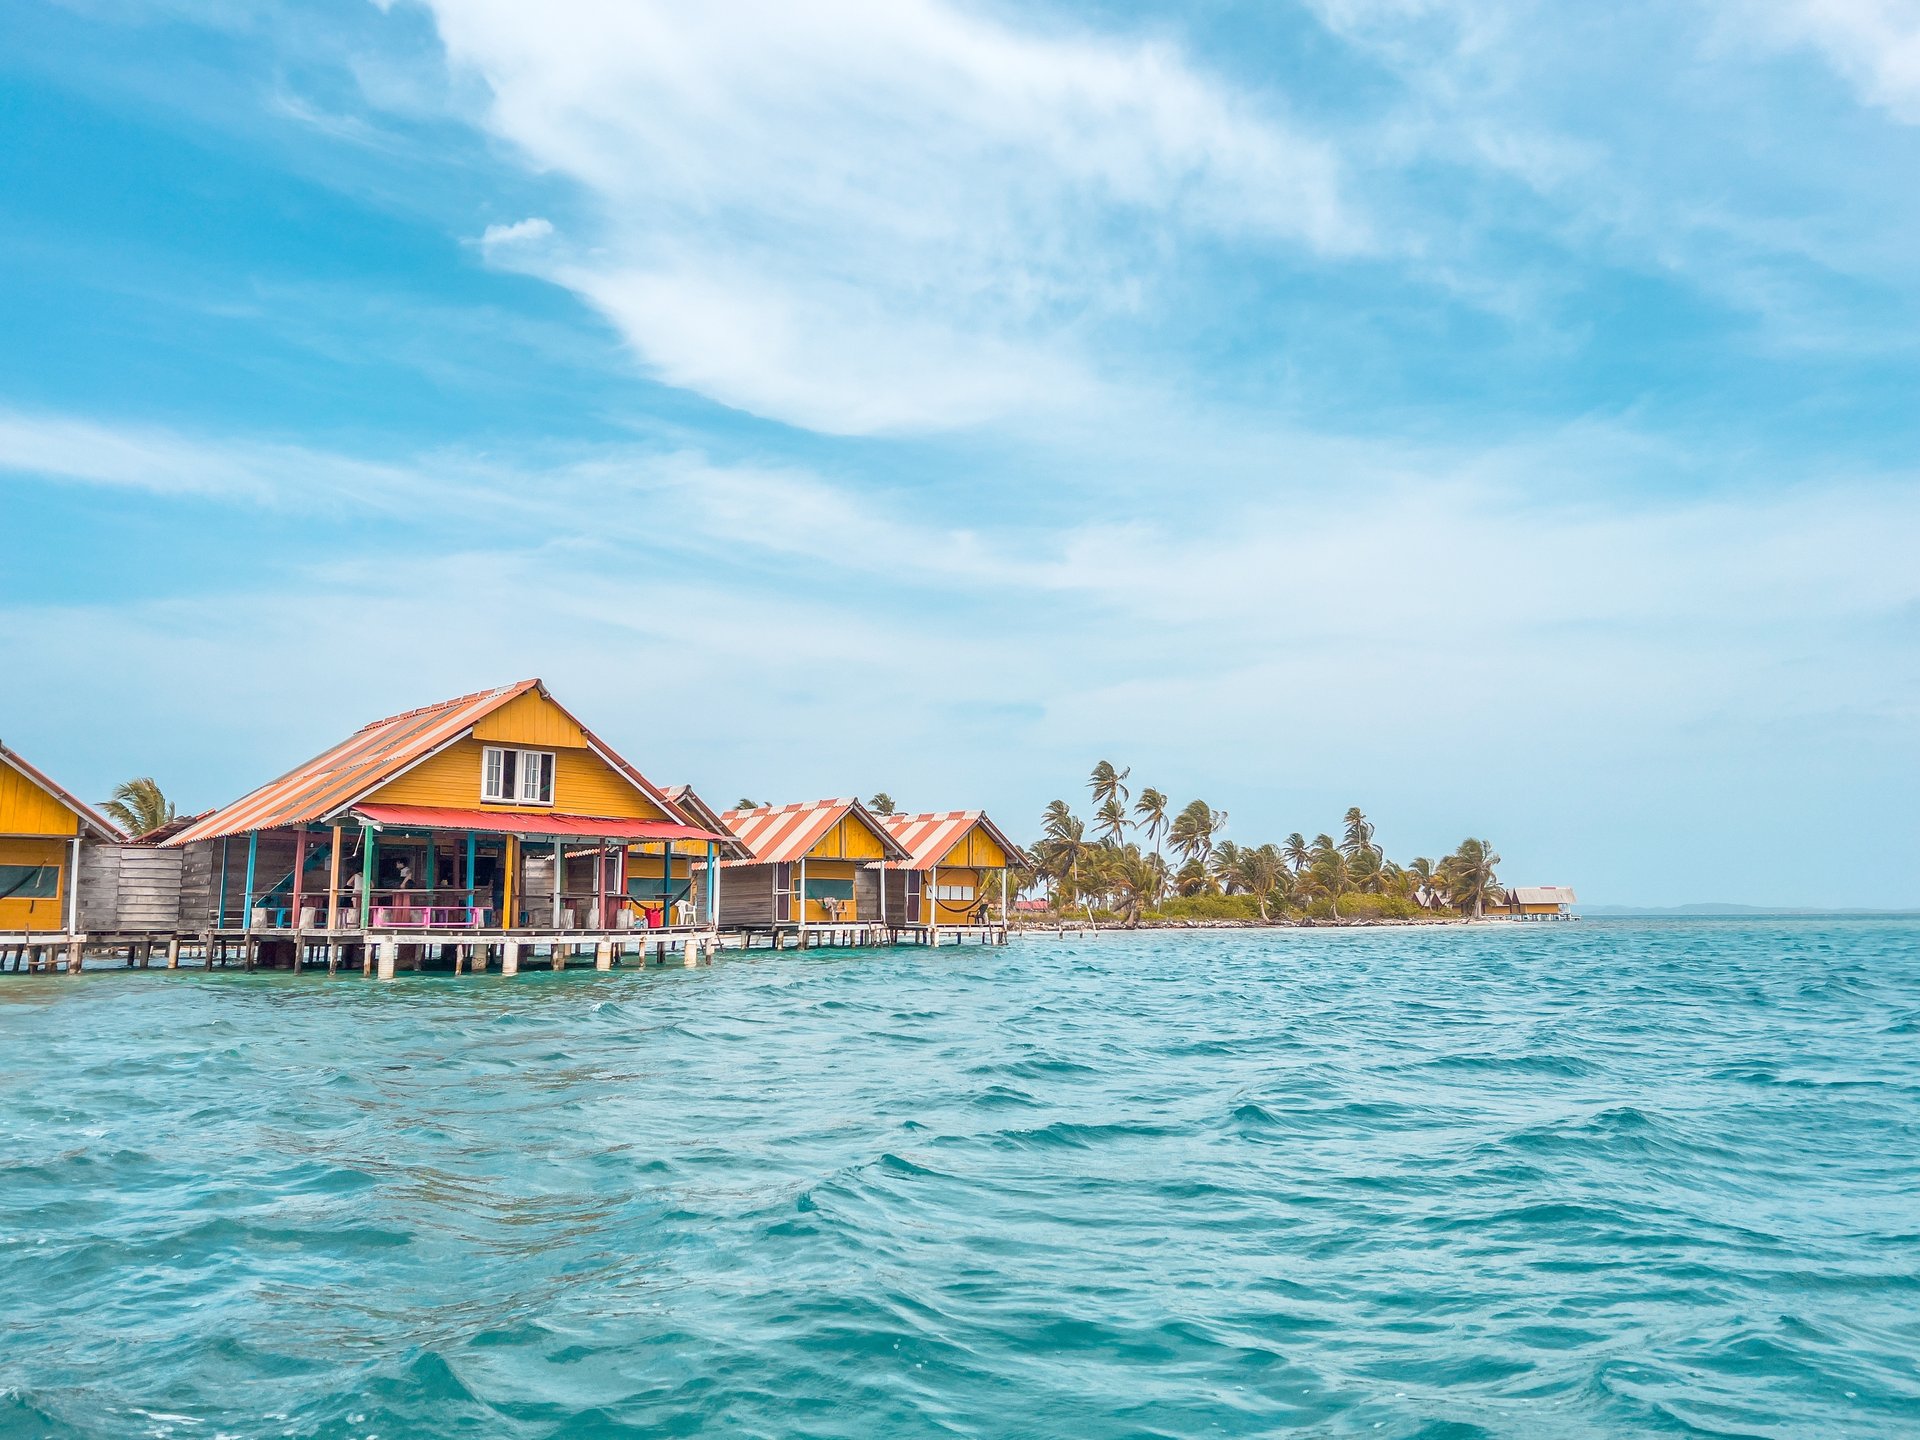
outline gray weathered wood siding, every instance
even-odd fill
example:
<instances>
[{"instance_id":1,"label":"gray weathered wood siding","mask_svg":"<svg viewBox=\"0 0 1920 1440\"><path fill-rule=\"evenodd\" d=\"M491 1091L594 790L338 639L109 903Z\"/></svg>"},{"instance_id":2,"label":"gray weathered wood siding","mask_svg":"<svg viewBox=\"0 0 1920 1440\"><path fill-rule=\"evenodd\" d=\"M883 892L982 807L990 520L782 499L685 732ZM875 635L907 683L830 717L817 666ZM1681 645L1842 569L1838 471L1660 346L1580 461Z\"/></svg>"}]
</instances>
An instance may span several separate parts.
<instances>
[{"instance_id":1,"label":"gray weathered wood siding","mask_svg":"<svg viewBox=\"0 0 1920 1440\"><path fill-rule=\"evenodd\" d=\"M720 924L726 926L771 924L774 917L774 892L776 867L769 865L722 866L720 877Z\"/></svg>"},{"instance_id":2,"label":"gray weathered wood siding","mask_svg":"<svg viewBox=\"0 0 1920 1440\"><path fill-rule=\"evenodd\" d=\"M79 891L81 928L93 933L135 932L172 934L181 927L183 852L149 846L96 843L82 846Z\"/></svg>"}]
</instances>

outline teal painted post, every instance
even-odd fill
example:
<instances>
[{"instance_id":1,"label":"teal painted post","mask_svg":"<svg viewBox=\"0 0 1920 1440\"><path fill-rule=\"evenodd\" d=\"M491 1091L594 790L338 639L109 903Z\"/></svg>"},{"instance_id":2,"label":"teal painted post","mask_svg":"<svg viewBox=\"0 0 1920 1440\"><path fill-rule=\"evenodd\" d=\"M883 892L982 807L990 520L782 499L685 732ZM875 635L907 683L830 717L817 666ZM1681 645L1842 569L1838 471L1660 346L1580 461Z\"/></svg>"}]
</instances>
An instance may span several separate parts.
<instances>
[{"instance_id":1,"label":"teal painted post","mask_svg":"<svg viewBox=\"0 0 1920 1440\"><path fill-rule=\"evenodd\" d=\"M431 892L437 887L437 844L431 831L427 835L427 845L424 872L425 887L429 893L428 900L429 906L435 902Z\"/></svg>"},{"instance_id":2,"label":"teal painted post","mask_svg":"<svg viewBox=\"0 0 1920 1440\"><path fill-rule=\"evenodd\" d=\"M377 872L376 856L377 846L377 832L363 827L363 858L360 925L363 932L369 927L372 889Z\"/></svg>"},{"instance_id":3,"label":"teal painted post","mask_svg":"<svg viewBox=\"0 0 1920 1440\"><path fill-rule=\"evenodd\" d=\"M716 886L717 848L714 842L708 841L706 848L707 916L709 924L717 923L717 891Z\"/></svg>"},{"instance_id":4,"label":"teal painted post","mask_svg":"<svg viewBox=\"0 0 1920 1440\"><path fill-rule=\"evenodd\" d=\"M469 831L466 838L466 904L470 908L475 905L476 850L477 849L475 832Z\"/></svg>"},{"instance_id":5,"label":"teal painted post","mask_svg":"<svg viewBox=\"0 0 1920 1440\"><path fill-rule=\"evenodd\" d=\"M258 831L248 833L248 846L245 877L245 890L243 914L245 922L244 927L250 933L253 927L252 906L256 876Z\"/></svg>"}]
</instances>

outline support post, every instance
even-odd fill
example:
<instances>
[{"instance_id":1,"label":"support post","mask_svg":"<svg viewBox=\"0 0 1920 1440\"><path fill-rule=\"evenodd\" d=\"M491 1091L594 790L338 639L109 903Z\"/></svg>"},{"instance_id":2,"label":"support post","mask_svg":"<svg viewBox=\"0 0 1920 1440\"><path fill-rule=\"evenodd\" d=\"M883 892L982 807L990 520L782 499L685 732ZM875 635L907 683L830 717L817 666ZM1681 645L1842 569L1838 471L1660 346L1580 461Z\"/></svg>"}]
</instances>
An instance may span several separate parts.
<instances>
[{"instance_id":1,"label":"support post","mask_svg":"<svg viewBox=\"0 0 1920 1440\"><path fill-rule=\"evenodd\" d=\"M253 930L253 900L256 877L258 831L248 831L248 846L245 876L245 890L243 907L244 921L244 929L250 936Z\"/></svg>"},{"instance_id":2,"label":"support post","mask_svg":"<svg viewBox=\"0 0 1920 1440\"><path fill-rule=\"evenodd\" d=\"M67 967L68 973L78 975L81 971L83 966L84 946L81 940L74 938L69 941L67 949Z\"/></svg>"},{"instance_id":3,"label":"support post","mask_svg":"<svg viewBox=\"0 0 1920 1440\"><path fill-rule=\"evenodd\" d=\"M596 944L595 951L595 967L598 972L609 972L613 967L613 946L611 942L603 940Z\"/></svg>"},{"instance_id":4,"label":"support post","mask_svg":"<svg viewBox=\"0 0 1920 1440\"><path fill-rule=\"evenodd\" d=\"M329 859L329 882L326 927L330 933L338 926L339 906L340 867L343 827L337 823L331 829L331 847ZM336 966L330 962L330 974Z\"/></svg>"},{"instance_id":5,"label":"support post","mask_svg":"<svg viewBox=\"0 0 1920 1440\"><path fill-rule=\"evenodd\" d=\"M385 939L379 943L378 966L378 978L383 981L394 981L397 966L399 943L397 939Z\"/></svg>"},{"instance_id":6,"label":"support post","mask_svg":"<svg viewBox=\"0 0 1920 1440\"><path fill-rule=\"evenodd\" d=\"M167 941L166 968L170 970L179 969L180 951L180 940L178 936L174 936Z\"/></svg>"},{"instance_id":7,"label":"support post","mask_svg":"<svg viewBox=\"0 0 1920 1440\"><path fill-rule=\"evenodd\" d=\"M502 977L511 977L517 975L520 963L521 945L519 941L504 941L502 947Z\"/></svg>"},{"instance_id":8,"label":"support post","mask_svg":"<svg viewBox=\"0 0 1920 1440\"><path fill-rule=\"evenodd\" d=\"M70 847L70 860L67 887L67 928L70 935L76 935L80 932L79 919L80 864L81 854L81 837L77 830Z\"/></svg>"},{"instance_id":9,"label":"support post","mask_svg":"<svg viewBox=\"0 0 1920 1440\"><path fill-rule=\"evenodd\" d=\"M476 906L476 884L477 842L475 832L471 831L466 833L465 870L466 904L470 911Z\"/></svg>"},{"instance_id":10,"label":"support post","mask_svg":"<svg viewBox=\"0 0 1920 1440\"><path fill-rule=\"evenodd\" d=\"M223 836L221 840L218 912L215 918L214 929L224 929L225 925L228 880L230 836Z\"/></svg>"},{"instance_id":11,"label":"support post","mask_svg":"<svg viewBox=\"0 0 1920 1440\"><path fill-rule=\"evenodd\" d=\"M362 879L360 899L360 927L364 936L369 929L373 887L377 874L377 831L363 825L362 832Z\"/></svg>"},{"instance_id":12,"label":"support post","mask_svg":"<svg viewBox=\"0 0 1920 1440\"><path fill-rule=\"evenodd\" d=\"M295 855L290 895L290 927L296 934L294 968L297 974L300 967L300 947L298 937L301 927L301 911L304 894L304 875L310 835L304 822L296 833Z\"/></svg>"},{"instance_id":13,"label":"support post","mask_svg":"<svg viewBox=\"0 0 1920 1440\"><path fill-rule=\"evenodd\" d=\"M552 927L557 933L562 927L562 880L564 869L563 841L556 835L553 840L554 860L554 871L552 905Z\"/></svg>"},{"instance_id":14,"label":"support post","mask_svg":"<svg viewBox=\"0 0 1920 1440\"><path fill-rule=\"evenodd\" d=\"M689 936L684 944L683 963L686 968L693 968L698 964L699 952L698 938Z\"/></svg>"},{"instance_id":15,"label":"support post","mask_svg":"<svg viewBox=\"0 0 1920 1440\"><path fill-rule=\"evenodd\" d=\"M706 900L707 920L709 925L718 925L718 881L717 846L715 842L708 841L706 847Z\"/></svg>"},{"instance_id":16,"label":"support post","mask_svg":"<svg viewBox=\"0 0 1920 1440\"><path fill-rule=\"evenodd\" d=\"M517 837L510 835L505 837L503 845L503 861L505 868L503 881L501 928L506 929L514 928L517 920L518 888L518 878L520 867L519 845Z\"/></svg>"}]
</instances>

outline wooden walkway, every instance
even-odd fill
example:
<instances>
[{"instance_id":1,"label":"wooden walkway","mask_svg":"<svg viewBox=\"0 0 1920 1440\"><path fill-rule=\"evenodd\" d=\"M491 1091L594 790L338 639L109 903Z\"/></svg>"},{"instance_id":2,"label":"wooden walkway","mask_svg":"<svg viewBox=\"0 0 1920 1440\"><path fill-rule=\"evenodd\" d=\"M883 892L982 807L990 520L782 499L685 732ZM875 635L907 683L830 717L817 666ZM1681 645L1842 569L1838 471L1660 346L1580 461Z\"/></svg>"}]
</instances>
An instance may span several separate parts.
<instances>
[{"instance_id":1,"label":"wooden walkway","mask_svg":"<svg viewBox=\"0 0 1920 1440\"><path fill-rule=\"evenodd\" d=\"M229 929L171 934L148 932L0 932L0 973L79 973L86 961L121 960L123 968L216 969L351 972L391 979L401 971L517 974L522 968L592 968L603 971L636 966L709 964L720 949L824 949L1007 944L1011 933L999 925L933 927L899 923L851 922L612 930L528 929L477 932L469 929L361 931L357 929L261 930Z\"/></svg>"}]
</instances>

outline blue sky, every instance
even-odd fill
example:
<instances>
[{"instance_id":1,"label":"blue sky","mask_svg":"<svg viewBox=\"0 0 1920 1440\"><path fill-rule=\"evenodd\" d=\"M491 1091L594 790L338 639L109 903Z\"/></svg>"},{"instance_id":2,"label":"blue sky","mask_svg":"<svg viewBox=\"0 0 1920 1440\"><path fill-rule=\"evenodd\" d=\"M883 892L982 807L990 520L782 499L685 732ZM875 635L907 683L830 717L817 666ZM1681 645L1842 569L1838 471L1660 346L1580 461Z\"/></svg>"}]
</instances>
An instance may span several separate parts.
<instances>
[{"instance_id":1,"label":"blue sky","mask_svg":"<svg viewBox=\"0 0 1920 1440\"><path fill-rule=\"evenodd\" d=\"M1920 490L1920 184L1920 5L1911 0L1670 0L1591 7L1456 0L1043 4L337 3L26 1L0 20L0 498L6 518L0 736L87 793L151 772L188 808L221 802L378 714L536 673L655 778L780 800L885 788L914 809L986 804L1022 834L1102 756L1175 796L1211 800L1243 842L1330 828L1356 802L1402 858L1489 836L1514 882L1573 883L1593 902L1920 905Z\"/></svg>"}]
</instances>

